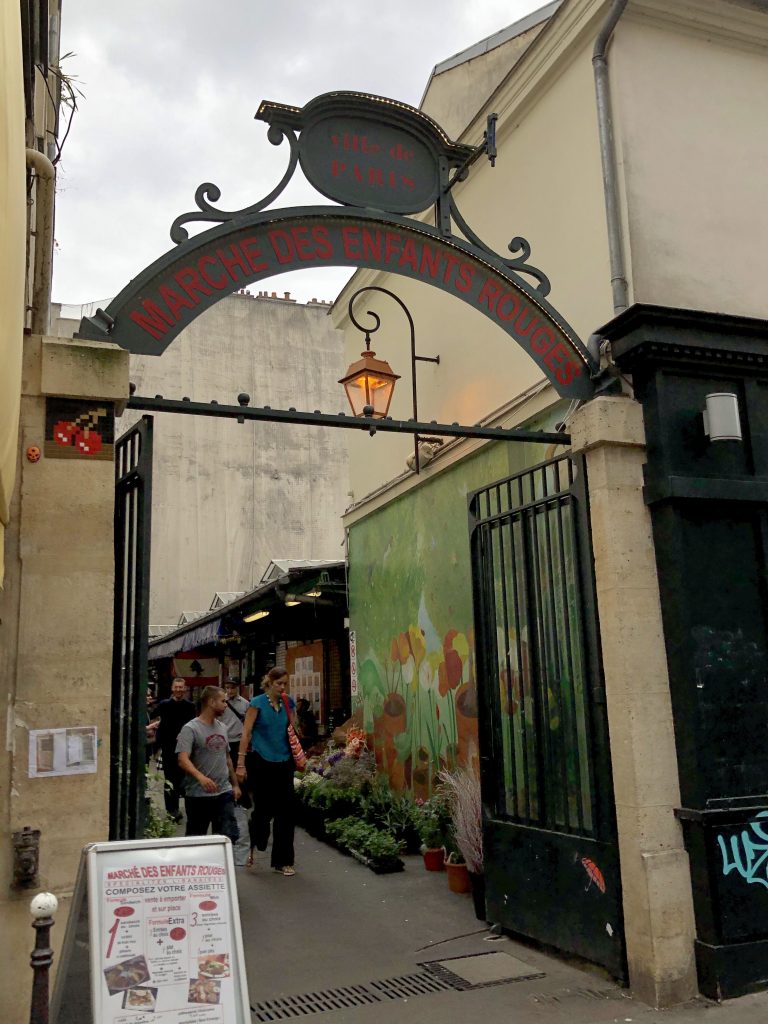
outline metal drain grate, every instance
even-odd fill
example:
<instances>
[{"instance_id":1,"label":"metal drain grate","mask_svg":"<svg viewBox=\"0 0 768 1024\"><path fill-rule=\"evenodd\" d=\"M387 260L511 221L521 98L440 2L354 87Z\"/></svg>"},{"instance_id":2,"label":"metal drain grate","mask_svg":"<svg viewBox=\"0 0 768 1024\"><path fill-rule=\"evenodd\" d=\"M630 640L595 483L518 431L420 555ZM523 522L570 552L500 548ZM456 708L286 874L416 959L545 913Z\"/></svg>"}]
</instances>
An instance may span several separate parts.
<instances>
[{"instance_id":1,"label":"metal drain grate","mask_svg":"<svg viewBox=\"0 0 768 1024\"><path fill-rule=\"evenodd\" d=\"M448 979L442 979L422 972L383 981L376 981L369 983L369 987L380 994L382 999L401 999L448 990L455 988Z\"/></svg>"},{"instance_id":2,"label":"metal drain grate","mask_svg":"<svg viewBox=\"0 0 768 1024\"><path fill-rule=\"evenodd\" d=\"M434 977L426 973L416 973L408 975L370 982L364 985L341 987L313 993L258 1002L251 1008L254 1020L261 1024L340 1009L351 1008L445 991L455 987L445 980Z\"/></svg>"}]
</instances>

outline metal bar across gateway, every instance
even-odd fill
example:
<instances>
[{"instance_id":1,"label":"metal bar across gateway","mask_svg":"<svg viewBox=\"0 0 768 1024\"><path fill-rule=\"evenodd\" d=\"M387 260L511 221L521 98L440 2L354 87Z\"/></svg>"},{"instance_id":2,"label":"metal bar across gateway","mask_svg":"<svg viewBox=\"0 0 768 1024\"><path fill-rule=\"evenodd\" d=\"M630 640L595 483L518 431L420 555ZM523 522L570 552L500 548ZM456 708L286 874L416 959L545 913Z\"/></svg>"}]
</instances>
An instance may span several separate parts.
<instances>
[{"instance_id":1,"label":"metal bar across gateway","mask_svg":"<svg viewBox=\"0 0 768 1024\"><path fill-rule=\"evenodd\" d=\"M570 445L570 435L562 432L532 431L521 429L461 425L457 423L418 422L413 420L376 419L367 417L354 417L343 413L331 414L298 411L293 408L285 410L245 405L229 406L215 402L207 403L193 402L189 399L175 400L157 396L153 398L133 395L128 400L127 407L131 409L237 419L241 422L251 420L368 430L373 433L380 431L423 435L464 437L481 439Z\"/></svg>"}]
</instances>

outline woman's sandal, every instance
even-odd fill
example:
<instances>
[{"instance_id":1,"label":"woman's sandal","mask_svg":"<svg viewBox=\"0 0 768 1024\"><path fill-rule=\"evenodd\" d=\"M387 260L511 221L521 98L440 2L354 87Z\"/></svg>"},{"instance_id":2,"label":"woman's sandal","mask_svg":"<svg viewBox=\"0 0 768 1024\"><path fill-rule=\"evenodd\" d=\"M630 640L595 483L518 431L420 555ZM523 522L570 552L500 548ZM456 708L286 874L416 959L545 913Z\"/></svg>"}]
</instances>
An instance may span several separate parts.
<instances>
[{"instance_id":1,"label":"woman's sandal","mask_svg":"<svg viewBox=\"0 0 768 1024\"><path fill-rule=\"evenodd\" d=\"M281 873L282 875L287 877L294 876L296 873L295 869L291 866L286 866L284 867L274 867L273 870L278 873Z\"/></svg>"},{"instance_id":2,"label":"woman's sandal","mask_svg":"<svg viewBox=\"0 0 768 1024\"><path fill-rule=\"evenodd\" d=\"M251 868L254 862L254 856L252 848L249 852L246 863L246 867Z\"/></svg>"}]
</instances>

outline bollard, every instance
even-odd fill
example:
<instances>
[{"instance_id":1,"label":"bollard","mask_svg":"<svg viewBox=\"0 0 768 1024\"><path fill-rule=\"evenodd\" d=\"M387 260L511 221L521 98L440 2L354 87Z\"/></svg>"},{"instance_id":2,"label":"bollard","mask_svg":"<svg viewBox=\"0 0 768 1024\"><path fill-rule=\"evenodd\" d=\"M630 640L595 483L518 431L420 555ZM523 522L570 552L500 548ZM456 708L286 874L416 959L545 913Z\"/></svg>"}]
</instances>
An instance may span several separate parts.
<instances>
[{"instance_id":1,"label":"bollard","mask_svg":"<svg viewBox=\"0 0 768 1024\"><path fill-rule=\"evenodd\" d=\"M58 901L52 893L40 893L31 902L30 911L34 920L32 926L36 931L35 947L31 955L30 964L34 972L30 1016L30 1024L49 1024L49 970L53 960L53 951L50 945L50 929L54 923L53 916L58 908Z\"/></svg>"}]
</instances>

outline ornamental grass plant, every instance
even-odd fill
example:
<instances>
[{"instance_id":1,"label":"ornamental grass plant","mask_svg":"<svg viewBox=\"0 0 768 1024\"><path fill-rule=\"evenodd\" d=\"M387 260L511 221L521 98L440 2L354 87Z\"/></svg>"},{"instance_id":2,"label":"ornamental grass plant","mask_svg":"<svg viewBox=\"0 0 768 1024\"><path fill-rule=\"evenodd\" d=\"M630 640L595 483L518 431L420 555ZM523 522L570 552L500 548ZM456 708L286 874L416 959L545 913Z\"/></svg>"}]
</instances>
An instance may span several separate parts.
<instances>
[{"instance_id":1,"label":"ornamental grass plant","mask_svg":"<svg viewBox=\"0 0 768 1024\"><path fill-rule=\"evenodd\" d=\"M444 770L439 773L439 780L442 788L447 797L451 815L451 829L455 843L470 872L480 875L483 871L482 807L479 778L472 770L463 768L458 768L451 771Z\"/></svg>"}]
</instances>

